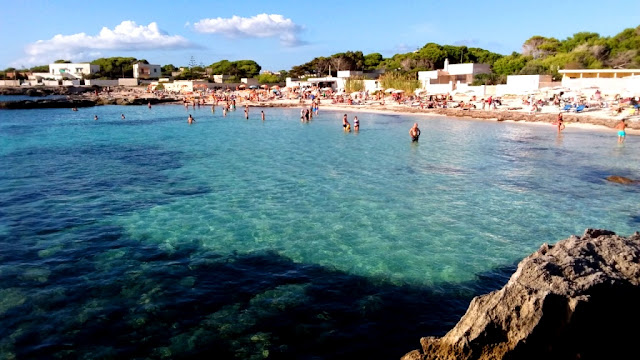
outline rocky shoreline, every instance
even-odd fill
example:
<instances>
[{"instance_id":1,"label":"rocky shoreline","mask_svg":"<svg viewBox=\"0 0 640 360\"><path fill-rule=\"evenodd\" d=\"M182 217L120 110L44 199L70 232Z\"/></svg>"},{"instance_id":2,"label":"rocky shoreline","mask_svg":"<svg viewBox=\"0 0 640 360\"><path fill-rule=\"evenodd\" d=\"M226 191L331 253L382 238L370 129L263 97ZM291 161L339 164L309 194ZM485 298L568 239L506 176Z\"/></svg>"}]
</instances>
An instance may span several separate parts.
<instances>
[{"instance_id":1,"label":"rocky shoreline","mask_svg":"<svg viewBox=\"0 0 640 360\"><path fill-rule=\"evenodd\" d=\"M104 98L98 97L94 99L46 99L26 100L16 101L0 102L0 109L32 109L55 108L79 108L106 105L141 105L167 103L173 103L179 100L172 98L166 98L162 99L154 98Z\"/></svg>"},{"instance_id":2,"label":"rocky shoreline","mask_svg":"<svg viewBox=\"0 0 640 360\"><path fill-rule=\"evenodd\" d=\"M506 359L621 359L639 357L635 342L640 332L636 327L640 318L640 309L637 305L640 301L640 232L625 238L607 230L587 229L582 237L572 236L553 245L543 244L540 249L520 262L516 271L502 289L477 297L472 300L466 313L454 328L441 338L425 337L420 340L421 349L408 352L401 360Z\"/></svg>"}]
</instances>

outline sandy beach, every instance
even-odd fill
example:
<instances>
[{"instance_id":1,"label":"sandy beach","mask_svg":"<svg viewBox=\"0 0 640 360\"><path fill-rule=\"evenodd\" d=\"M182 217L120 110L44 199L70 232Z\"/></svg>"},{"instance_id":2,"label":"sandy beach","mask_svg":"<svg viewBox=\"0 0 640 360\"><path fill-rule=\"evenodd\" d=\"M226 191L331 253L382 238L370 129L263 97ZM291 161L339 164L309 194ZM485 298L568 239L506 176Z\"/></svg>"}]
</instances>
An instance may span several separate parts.
<instances>
[{"instance_id":1,"label":"sandy beach","mask_svg":"<svg viewBox=\"0 0 640 360\"><path fill-rule=\"evenodd\" d=\"M441 116L499 122L503 121L550 125L555 122L558 113L562 113L564 122L567 128L577 128L593 130L611 131L624 118L627 125L627 133L631 135L640 135L640 115L633 115L626 109L620 112L616 112L611 108L586 108L583 112L564 111L557 106L549 105L540 107L538 111L530 112L530 105L523 105L522 96L506 96L501 98L502 103L494 109L483 110L481 101L475 101L468 95L453 94L451 104L456 104L462 101L472 106L470 110L455 108L422 108L415 104L397 103L391 96L387 96L382 100L375 100L363 101L360 105L335 102L331 99L320 99L319 111L328 110L343 111L348 114L353 112L368 113L402 114L423 117ZM312 100L289 99L285 98L262 100L248 100L248 90L225 93L230 97L234 96L238 107L247 105L251 107L295 107L299 108L311 106ZM113 99L158 99L158 95L138 89L128 89L96 94L86 93L79 96L85 99L97 100L106 98ZM162 96L176 98L175 104L183 105L183 101L192 99L193 95L172 94ZM209 95L204 95L205 101L204 106L212 106ZM223 102L219 101L217 106L222 106Z\"/></svg>"}]
</instances>

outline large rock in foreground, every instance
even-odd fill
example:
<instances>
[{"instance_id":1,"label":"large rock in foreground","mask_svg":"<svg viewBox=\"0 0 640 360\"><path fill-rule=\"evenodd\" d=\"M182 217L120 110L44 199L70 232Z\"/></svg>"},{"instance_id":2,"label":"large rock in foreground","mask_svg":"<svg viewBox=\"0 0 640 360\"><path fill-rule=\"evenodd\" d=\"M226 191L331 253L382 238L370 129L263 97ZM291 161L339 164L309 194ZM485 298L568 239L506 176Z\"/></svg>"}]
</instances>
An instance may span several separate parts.
<instances>
[{"instance_id":1,"label":"large rock in foreground","mask_svg":"<svg viewBox=\"0 0 640 360\"><path fill-rule=\"evenodd\" d=\"M545 244L537 251L523 260L503 289L473 299L466 313L455 327L442 338L426 337L421 339L422 351L416 350L405 355L402 360L489 359L640 359L640 350L637 345L640 332L640 236L638 232L627 238L618 236L609 231L588 229L582 237L573 236L552 246Z\"/></svg>"}]
</instances>

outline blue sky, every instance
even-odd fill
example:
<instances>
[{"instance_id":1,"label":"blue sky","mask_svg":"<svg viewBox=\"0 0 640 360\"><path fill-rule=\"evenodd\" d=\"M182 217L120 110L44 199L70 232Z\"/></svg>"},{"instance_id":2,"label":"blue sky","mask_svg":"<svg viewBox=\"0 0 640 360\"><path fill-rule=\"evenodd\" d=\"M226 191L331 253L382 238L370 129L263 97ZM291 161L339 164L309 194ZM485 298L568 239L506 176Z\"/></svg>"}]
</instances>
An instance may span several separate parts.
<instances>
[{"instance_id":1,"label":"blue sky","mask_svg":"<svg viewBox=\"0 0 640 360\"><path fill-rule=\"evenodd\" d=\"M377 51L386 57L414 50L429 42L480 47L503 54L520 51L523 42L535 34L564 39L579 31L592 31L604 36L614 35L626 28L640 26L640 0L529 2L505 1L365 1L256 1L252 0L230 1L124 1L94 2L5 0L2 7L3 15L0 25L3 47L0 53L0 69L11 67L20 68L46 64L60 58L75 61L88 61L99 57L126 56L146 59L152 64L187 66L192 56L197 64L208 65L223 59L233 60L250 59L257 61L264 70L287 70L319 56L328 56L338 52L361 50L365 54Z\"/></svg>"}]
</instances>

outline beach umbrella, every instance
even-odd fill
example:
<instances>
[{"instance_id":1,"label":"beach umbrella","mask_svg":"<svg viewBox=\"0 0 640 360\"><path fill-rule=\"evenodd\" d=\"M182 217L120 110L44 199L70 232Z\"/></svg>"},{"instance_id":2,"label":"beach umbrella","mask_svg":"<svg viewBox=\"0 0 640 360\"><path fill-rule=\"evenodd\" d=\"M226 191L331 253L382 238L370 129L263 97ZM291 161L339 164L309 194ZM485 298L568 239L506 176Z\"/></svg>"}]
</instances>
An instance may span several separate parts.
<instances>
[{"instance_id":1,"label":"beach umbrella","mask_svg":"<svg viewBox=\"0 0 640 360\"><path fill-rule=\"evenodd\" d=\"M398 93L402 93L405 91L401 90L397 89L399 90L395 90L392 92L397 94Z\"/></svg>"},{"instance_id":2,"label":"beach umbrella","mask_svg":"<svg viewBox=\"0 0 640 360\"><path fill-rule=\"evenodd\" d=\"M260 86L260 87L264 89L268 89L269 87L269 86L265 84Z\"/></svg>"},{"instance_id":3,"label":"beach umbrella","mask_svg":"<svg viewBox=\"0 0 640 360\"><path fill-rule=\"evenodd\" d=\"M383 92L387 93L391 93L395 91L395 89L391 88L387 89Z\"/></svg>"},{"instance_id":4,"label":"beach umbrella","mask_svg":"<svg viewBox=\"0 0 640 360\"><path fill-rule=\"evenodd\" d=\"M257 89L260 88L256 85L251 85L250 84L249 89Z\"/></svg>"},{"instance_id":5,"label":"beach umbrella","mask_svg":"<svg viewBox=\"0 0 640 360\"><path fill-rule=\"evenodd\" d=\"M247 87L246 86L245 84L242 84L238 86L239 89L243 89Z\"/></svg>"},{"instance_id":6,"label":"beach umbrella","mask_svg":"<svg viewBox=\"0 0 640 360\"><path fill-rule=\"evenodd\" d=\"M270 88L272 89L277 89L275 90L280 89L280 86L279 85L275 85Z\"/></svg>"}]
</instances>

